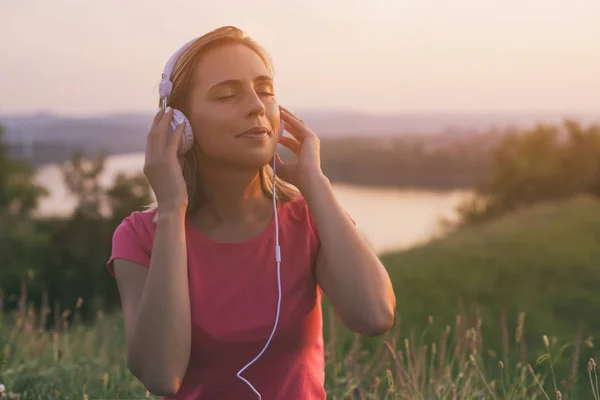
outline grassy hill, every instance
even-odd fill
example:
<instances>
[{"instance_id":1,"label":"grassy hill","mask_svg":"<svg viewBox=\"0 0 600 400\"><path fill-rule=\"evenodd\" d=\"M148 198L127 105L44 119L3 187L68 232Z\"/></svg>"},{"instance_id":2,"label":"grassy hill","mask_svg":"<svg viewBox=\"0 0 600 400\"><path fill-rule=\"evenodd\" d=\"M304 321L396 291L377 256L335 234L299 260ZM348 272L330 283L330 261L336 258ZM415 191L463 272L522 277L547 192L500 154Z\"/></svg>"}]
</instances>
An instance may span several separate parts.
<instances>
[{"instance_id":1,"label":"grassy hill","mask_svg":"<svg viewBox=\"0 0 600 400\"><path fill-rule=\"evenodd\" d=\"M554 380L565 398L592 398L588 374L588 359L596 357L594 338L600 328L600 201L591 197L578 197L567 201L539 205L478 226L461 228L441 238L408 250L380 255L393 280L397 301L397 322L392 333L383 338L361 340L361 346L372 355L364 359L380 360L384 356L385 340L399 353L402 374L419 382L410 395L427 395L431 378L438 387L448 388L456 385L467 399L475 386L486 392L487 386L459 377L478 376L480 370L505 398L544 398L540 386L544 386L553 399ZM352 352L351 335L342 327L330 328L331 314L325 313L325 337L338 342L338 358ZM479 371L468 373L470 354L475 354ZM532 366L538 376L539 385L527 364ZM430 398L453 398L440 395L429 394ZM334 375L335 370L330 369L327 376ZM548 348L544 342L544 336L548 337ZM331 306L325 300L325 309Z\"/></svg>"},{"instance_id":2,"label":"grassy hill","mask_svg":"<svg viewBox=\"0 0 600 400\"><path fill-rule=\"evenodd\" d=\"M429 328L434 339L448 324L454 328L457 314L462 314L462 320L469 319L468 326L476 326L476 308L482 321L483 350L491 348L499 354L507 353L535 360L543 346L542 336L555 337L562 343L573 341L580 323L582 340L600 331L600 201L585 196L558 203L539 205L484 225L460 229L443 238L404 252L386 254L382 256L394 283L402 326L421 331L428 323L428 316L433 316L434 323ZM523 336L529 347L516 346L515 332L520 311L525 313ZM503 322L503 309L506 314Z\"/></svg>"}]
</instances>

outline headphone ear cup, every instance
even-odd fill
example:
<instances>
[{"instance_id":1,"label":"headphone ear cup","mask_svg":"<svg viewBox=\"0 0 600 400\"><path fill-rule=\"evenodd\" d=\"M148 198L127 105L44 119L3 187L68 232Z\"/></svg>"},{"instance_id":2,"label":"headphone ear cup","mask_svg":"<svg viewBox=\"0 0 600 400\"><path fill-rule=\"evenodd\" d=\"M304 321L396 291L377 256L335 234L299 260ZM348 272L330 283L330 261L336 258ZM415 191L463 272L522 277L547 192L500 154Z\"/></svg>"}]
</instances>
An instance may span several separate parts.
<instances>
[{"instance_id":1,"label":"headphone ear cup","mask_svg":"<svg viewBox=\"0 0 600 400\"><path fill-rule=\"evenodd\" d=\"M185 122L185 128L182 136L180 140L178 150L178 154L182 155L186 153L192 149L194 141L194 136L192 128L190 123L186 116L179 110L173 108L173 117L171 121L171 133L175 130L179 124Z\"/></svg>"}]
</instances>

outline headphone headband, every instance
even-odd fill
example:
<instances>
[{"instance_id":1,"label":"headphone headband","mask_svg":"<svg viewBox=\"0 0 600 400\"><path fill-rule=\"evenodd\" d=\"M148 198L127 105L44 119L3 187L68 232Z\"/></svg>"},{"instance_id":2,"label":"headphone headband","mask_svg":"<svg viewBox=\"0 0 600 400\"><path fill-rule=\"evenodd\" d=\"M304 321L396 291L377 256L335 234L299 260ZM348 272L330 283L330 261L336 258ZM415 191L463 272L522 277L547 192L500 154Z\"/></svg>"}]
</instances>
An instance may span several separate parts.
<instances>
[{"instance_id":1,"label":"headphone headband","mask_svg":"<svg viewBox=\"0 0 600 400\"><path fill-rule=\"evenodd\" d=\"M165 106L166 104L166 98L170 95L172 88L171 75L177 61L179 57L189 46L195 42L199 38L194 38L186 43L175 52L169 59L166 64L163 72L161 81L159 85L159 95Z\"/></svg>"}]
</instances>

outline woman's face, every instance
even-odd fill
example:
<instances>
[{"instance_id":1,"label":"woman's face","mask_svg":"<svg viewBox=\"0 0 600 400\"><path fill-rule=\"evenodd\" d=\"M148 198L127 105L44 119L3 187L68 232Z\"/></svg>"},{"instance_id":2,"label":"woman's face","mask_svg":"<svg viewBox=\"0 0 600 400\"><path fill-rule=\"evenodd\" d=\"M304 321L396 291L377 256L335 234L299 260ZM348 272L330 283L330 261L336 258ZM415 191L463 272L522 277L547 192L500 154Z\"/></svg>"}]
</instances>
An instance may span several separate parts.
<instances>
[{"instance_id":1,"label":"woman's face","mask_svg":"<svg viewBox=\"0 0 600 400\"><path fill-rule=\"evenodd\" d=\"M258 168L270 162L278 142L277 131L280 121L279 107L274 95L274 86L271 74L260 56L247 46L240 44L226 44L210 50L199 61L193 74L194 85L188 100L190 105L188 118L193 128L197 150L202 158L242 168ZM247 132L254 128L263 128L252 132Z\"/></svg>"}]
</instances>

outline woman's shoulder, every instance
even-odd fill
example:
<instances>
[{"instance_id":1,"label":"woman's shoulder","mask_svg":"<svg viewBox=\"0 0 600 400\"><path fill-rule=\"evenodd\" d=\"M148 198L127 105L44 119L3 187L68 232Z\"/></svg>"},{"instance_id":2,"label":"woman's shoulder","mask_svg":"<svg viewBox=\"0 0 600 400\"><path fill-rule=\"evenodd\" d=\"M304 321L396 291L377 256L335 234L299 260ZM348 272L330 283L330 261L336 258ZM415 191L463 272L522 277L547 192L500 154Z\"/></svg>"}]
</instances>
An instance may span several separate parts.
<instances>
[{"instance_id":1,"label":"woman's shoulder","mask_svg":"<svg viewBox=\"0 0 600 400\"><path fill-rule=\"evenodd\" d=\"M278 207L280 219L283 217L294 221L300 221L307 218L309 214L309 210L308 205L304 197L300 193L294 197L285 201L280 203Z\"/></svg>"},{"instance_id":2,"label":"woman's shoulder","mask_svg":"<svg viewBox=\"0 0 600 400\"><path fill-rule=\"evenodd\" d=\"M290 199L285 202L283 202L281 207L285 214L292 218L305 218L308 211L308 205L305 199L302 194L297 194L296 196Z\"/></svg>"},{"instance_id":3,"label":"woman's shoulder","mask_svg":"<svg viewBox=\"0 0 600 400\"><path fill-rule=\"evenodd\" d=\"M148 229L155 225L158 212L158 208L150 208L143 210L137 210L133 211L126 217L122 221L120 225L129 224L136 228Z\"/></svg>"},{"instance_id":4,"label":"woman's shoulder","mask_svg":"<svg viewBox=\"0 0 600 400\"><path fill-rule=\"evenodd\" d=\"M157 208L152 208L144 210L130 212L132 213L124 218L116 228L114 232L114 237L121 240L127 237L135 236L139 240L143 242L151 241L153 239L156 228Z\"/></svg>"},{"instance_id":5,"label":"woman's shoulder","mask_svg":"<svg viewBox=\"0 0 600 400\"><path fill-rule=\"evenodd\" d=\"M284 203L281 207L280 216L283 225L286 225L297 231L302 231L301 227L304 227L306 232L314 237L318 242L319 238L319 235L308 204L303 196L300 194L294 198Z\"/></svg>"},{"instance_id":6,"label":"woman's shoulder","mask_svg":"<svg viewBox=\"0 0 600 400\"><path fill-rule=\"evenodd\" d=\"M119 225L115 228L112 239L112 250L107 265L111 275L115 276L113 263L116 258L124 258L138 263L149 268L151 250L155 232L154 219L157 212L156 208L142 211L134 211L122 220Z\"/></svg>"},{"instance_id":7,"label":"woman's shoulder","mask_svg":"<svg viewBox=\"0 0 600 400\"><path fill-rule=\"evenodd\" d=\"M317 241L320 241L319 233L314 219L309 206L304 197L300 194L294 198L283 204L282 209L280 212L282 219L286 220L288 224L294 225L296 229L300 226L303 226L307 228ZM356 226L356 223L350 214L347 211L346 214L350 221Z\"/></svg>"}]
</instances>

